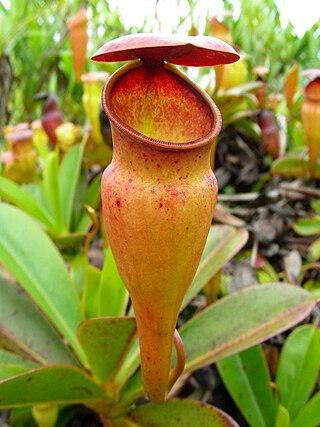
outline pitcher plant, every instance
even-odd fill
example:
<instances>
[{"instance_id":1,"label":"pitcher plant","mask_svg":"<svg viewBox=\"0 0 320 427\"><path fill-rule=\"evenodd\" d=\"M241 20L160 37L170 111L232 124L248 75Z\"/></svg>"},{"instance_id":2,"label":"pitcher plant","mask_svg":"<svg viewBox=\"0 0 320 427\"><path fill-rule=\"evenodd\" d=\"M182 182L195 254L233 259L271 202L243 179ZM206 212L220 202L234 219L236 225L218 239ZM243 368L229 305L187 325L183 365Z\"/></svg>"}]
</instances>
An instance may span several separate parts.
<instances>
[{"instance_id":1,"label":"pitcher plant","mask_svg":"<svg viewBox=\"0 0 320 427\"><path fill-rule=\"evenodd\" d=\"M173 64L184 66L211 66L236 62L239 58L237 52L226 43L212 37L192 36L183 38L163 37L147 34L137 34L121 37L102 46L91 59L103 62L131 61L114 73L108 80L103 90L102 99L103 108L111 123L114 151L112 162L104 172L102 182L102 213L109 243L114 255L119 272L129 292L135 313L139 337L142 376L146 394L150 400L159 403L165 400L168 392L185 367L183 345L175 328L181 303L197 269L211 223L217 195L217 182L210 166L210 150L213 142L221 130L221 116L219 110L208 95ZM173 346L176 346L177 360L175 368L170 372Z\"/></svg>"},{"instance_id":2,"label":"pitcher plant","mask_svg":"<svg viewBox=\"0 0 320 427\"><path fill-rule=\"evenodd\" d=\"M320 71L319 75L305 86L305 99L303 103L301 113L305 136L309 151L309 166L310 176L314 178L317 174L317 167L320 150Z\"/></svg>"}]
</instances>

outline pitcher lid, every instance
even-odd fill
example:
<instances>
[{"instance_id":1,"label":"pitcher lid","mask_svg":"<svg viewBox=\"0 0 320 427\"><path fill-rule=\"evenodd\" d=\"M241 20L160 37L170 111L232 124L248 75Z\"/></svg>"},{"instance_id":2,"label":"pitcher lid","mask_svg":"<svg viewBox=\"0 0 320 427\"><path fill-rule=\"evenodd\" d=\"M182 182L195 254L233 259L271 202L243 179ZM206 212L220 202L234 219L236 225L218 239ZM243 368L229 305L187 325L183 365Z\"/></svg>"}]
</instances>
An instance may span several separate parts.
<instances>
[{"instance_id":1,"label":"pitcher lid","mask_svg":"<svg viewBox=\"0 0 320 427\"><path fill-rule=\"evenodd\" d=\"M184 66L211 66L232 63L237 61L240 56L231 46L219 39L213 37L205 36L168 37L145 33L139 33L120 37L110 41L105 44L92 56L92 60L100 62L114 62L127 61L139 59L144 59L156 61L165 61L172 64Z\"/></svg>"}]
</instances>

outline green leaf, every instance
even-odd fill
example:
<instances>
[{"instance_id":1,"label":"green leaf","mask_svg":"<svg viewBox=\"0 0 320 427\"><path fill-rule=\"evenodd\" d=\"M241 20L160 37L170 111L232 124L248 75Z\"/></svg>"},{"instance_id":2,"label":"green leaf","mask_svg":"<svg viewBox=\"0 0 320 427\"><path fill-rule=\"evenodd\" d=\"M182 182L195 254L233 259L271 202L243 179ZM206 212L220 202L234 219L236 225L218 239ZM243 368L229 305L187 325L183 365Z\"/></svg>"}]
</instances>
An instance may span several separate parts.
<instances>
[{"instance_id":1,"label":"green leaf","mask_svg":"<svg viewBox=\"0 0 320 427\"><path fill-rule=\"evenodd\" d=\"M9 420L12 426L17 427L36 427L36 425L34 419L32 415L32 408L27 406L23 407L13 408L10 411L10 416ZM58 426L61 427L63 426Z\"/></svg>"},{"instance_id":2,"label":"green leaf","mask_svg":"<svg viewBox=\"0 0 320 427\"><path fill-rule=\"evenodd\" d=\"M43 187L47 198L49 203L50 209L57 225L59 234L65 230L63 223L63 214L62 210L61 201L60 185L58 177L59 177L59 173L58 152L52 152L47 156L43 171Z\"/></svg>"},{"instance_id":3,"label":"green leaf","mask_svg":"<svg viewBox=\"0 0 320 427\"><path fill-rule=\"evenodd\" d=\"M284 406L280 405L279 405L275 423L274 427L289 427L291 426L290 421L290 416L288 411ZM304 423L303 425L305 427L306 427Z\"/></svg>"},{"instance_id":4,"label":"green leaf","mask_svg":"<svg viewBox=\"0 0 320 427\"><path fill-rule=\"evenodd\" d=\"M310 236L316 234L320 234L320 215L315 215L314 217L308 218L302 218L298 220L293 224L293 228L296 233L302 236Z\"/></svg>"},{"instance_id":5,"label":"green leaf","mask_svg":"<svg viewBox=\"0 0 320 427\"><path fill-rule=\"evenodd\" d=\"M144 396L144 388L142 383L142 379L141 370L140 368L127 382L122 389L120 394L120 398L121 402L130 403L132 403L139 398L143 396Z\"/></svg>"},{"instance_id":6,"label":"green leaf","mask_svg":"<svg viewBox=\"0 0 320 427\"><path fill-rule=\"evenodd\" d=\"M316 260L318 260L320 257L320 238L317 238L309 247L309 252L311 259Z\"/></svg>"},{"instance_id":7,"label":"green leaf","mask_svg":"<svg viewBox=\"0 0 320 427\"><path fill-rule=\"evenodd\" d=\"M320 198L318 199L312 200L311 203L312 208L316 213L320 214Z\"/></svg>"},{"instance_id":8,"label":"green leaf","mask_svg":"<svg viewBox=\"0 0 320 427\"><path fill-rule=\"evenodd\" d=\"M275 175L280 175L286 177L296 177L294 178L303 177L309 177L310 174L309 169L309 163L308 159L300 155L289 154L285 156L278 159L273 162L271 169L271 173ZM317 169L315 173L314 178L320 178L320 163L318 163Z\"/></svg>"},{"instance_id":9,"label":"green leaf","mask_svg":"<svg viewBox=\"0 0 320 427\"><path fill-rule=\"evenodd\" d=\"M88 358L92 370L95 376L103 383L111 381L121 366L123 360L127 354L136 336L136 323L134 318L125 317L121 318L110 317L106 318L93 319L85 321L79 326L78 336L84 350Z\"/></svg>"},{"instance_id":10,"label":"green leaf","mask_svg":"<svg viewBox=\"0 0 320 427\"><path fill-rule=\"evenodd\" d=\"M48 402L53 403L86 403L97 399L101 399L105 398L103 390L83 371L77 368L69 366L50 366L50 367L35 369L6 380L0 381L0 408L9 408L21 406L29 406Z\"/></svg>"},{"instance_id":11,"label":"green leaf","mask_svg":"<svg viewBox=\"0 0 320 427\"><path fill-rule=\"evenodd\" d=\"M3 13L3 15L8 15L8 11L2 3L2 1L0 1L0 5L1 13Z\"/></svg>"},{"instance_id":12,"label":"green leaf","mask_svg":"<svg viewBox=\"0 0 320 427\"><path fill-rule=\"evenodd\" d=\"M303 325L293 331L287 339L281 351L277 373L276 380L281 396L281 402L288 410L293 420L310 396L319 375L320 363L320 330L312 325Z\"/></svg>"},{"instance_id":13,"label":"green leaf","mask_svg":"<svg viewBox=\"0 0 320 427\"><path fill-rule=\"evenodd\" d=\"M86 265L87 260L86 256L81 252L79 252L71 259L70 264L70 276L72 280L76 287L78 294L80 295L83 293L84 287L85 263Z\"/></svg>"},{"instance_id":14,"label":"green leaf","mask_svg":"<svg viewBox=\"0 0 320 427\"><path fill-rule=\"evenodd\" d=\"M154 404L152 403L141 405L132 411L129 416L129 420L135 424L121 424L128 427L133 425L141 427L182 427L233 427L237 427L238 425L233 419L220 410L202 402L187 400L172 399L162 404Z\"/></svg>"},{"instance_id":15,"label":"green leaf","mask_svg":"<svg viewBox=\"0 0 320 427\"><path fill-rule=\"evenodd\" d=\"M43 145L42 141L38 141L37 140L33 141L34 148L35 148L39 156L41 162L42 160L44 163L47 157L50 152L50 149L48 145Z\"/></svg>"},{"instance_id":16,"label":"green leaf","mask_svg":"<svg viewBox=\"0 0 320 427\"><path fill-rule=\"evenodd\" d=\"M278 275L276 271L272 265L265 259L263 259L261 268L258 269L257 272L259 283L264 283L277 282L278 280Z\"/></svg>"},{"instance_id":17,"label":"green leaf","mask_svg":"<svg viewBox=\"0 0 320 427\"><path fill-rule=\"evenodd\" d=\"M100 188L101 182L101 175L97 175L92 181L87 191L84 202L87 205L91 206L93 209L98 210L100 206L101 202ZM78 232L86 232L91 224L91 220L89 216L84 208L82 208L79 221L76 228Z\"/></svg>"},{"instance_id":18,"label":"green leaf","mask_svg":"<svg viewBox=\"0 0 320 427\"><path fill-rule=\"evenodd\" d=\"M44 225L49 228L54 227L54 222L52 218L41 206L36 199L21 187L12 181L4 177L0 177L0 197L9 202L15 205L24 211L32 216L39 221Z\"/></svg>"},{"instance_id":19,"label":"green leaf","mask_svg":"<svg viewBox=\"0 0 320 427\"><path fill-rule=\"evenodd\" d=\"M75 190L74 199L72 209L72 219L70 227L72 231L78 232L77 226L84 213L87 214L85 207L85 197L88 189L87 178L87 172L83 166L80 172ZM90 224L91 226L91 221Z\"/></svg>"},{"instance_id":20,"label":"green leaf","mask_svg":"<svg viewBox=\"0 0 320 427\"><path fill-rule=\"evenodd\" d=\"M0 207L0 222L1 226L0 241L0 260L22 286L60 332L67 340L84 362L84 355L76 337L76 329L81 320L80 303L62 258L54 244L29 216L12 206L2 203Z\"/></svg>"},{"instance_id":21,"label":"green leaf","mask_svg":"<svg viewBox=\"0 0 320 427\"><path fill-rule=\"evenodd\" d=\"M242 352L219 361L217 365L218 370L230 394L250 426L259 427L273 427L275 411L275 403L273 397L271 388L268 384L271 380L267 365L261 347L255 346Z\"/></svg>"},{"instance_id":22,"label":"green leaf","mask_svg":"<svg viewBox=\"0 0 320 427\"><path fill-rule=\"evenodd\" d=\"M186 364L185 371L189 372L236 353L261 342L296 324L309 315L318 300L313 294L295 286L280 284L255 285L242 290L224 298L213 304L185 323L179 331L185 347L186 355Z\"/></svg>"},{"instance_id":23,"label":"green leaf","mask_svg":"<svg viewBox=\"0 0 320 427\"><path fill-rule=\"evenodd\" d=\"M41 181L36 181L38 182L34 182L24 185L24 189L29 195L35 199L41 208L43 210L47 213L45 214L52 216L50 213L50 209L48 206L48 200L45 193L43 186L43 182ZM53 226L55 225L53 222ZM52 221L54 221L53 218Z\"/></svg>"},{"instance_id":24,"label":"green leaf","mask_svg":"<svg viewBox=\"0 0 320 427\"><path fill-rule=\"evenodd\" d=\"M242 130L243 131L241 132L246 134L252 139L258 143L260 142L261 135L260 134L260 129L257 123L247 119L241 119L237 121L236 126Z\"/></svg>"},{"instance_id":25,"label":"green leaf","mask_svg":"<svg viewBox=\"0 0 320 427\"><path fill-rule=\"evenodd\" d=\"M142 378L141 380L140 370L138 370L140 363L140 352L138 336L137 334L134 340L133 338L132 344L125 358L124 358L118 371L115 375L113 380L113 384L122 391L123 388L126 388L129 379L130 383L131 382L135 376L138 372L138 381L139 383L138 388L139 390L136 395L138 399L143 393ZM135 388L134 394L137 390ZM132 401L136 400L134 397Z\"/></svg>"},{"instance_id":26,"label":"green leaf","mask_svg":"<svg viewBox=\"0 0 320 427\"><path fill-rule=\"evenodd\" d=\"M37 365L18 356L14 354L4 350L0 349L0 381L7 378L14 376L31 369L37 367Z\"/></svg>"},{"instance_id":27,"label":"green leaf","mask_svg":"<svg viewBox=\"0 0 320 427\"><path fill-rule=\"evenodd\" d=\"M320 391L318 391L305 405L294 419L291 427L318 427L320 424Z\"/></svg>"},{"instance_id":28,"label":"green leaf","mask_svg":"<svg viewBox=\"0 0 320 427\"><path fill-rule=\"evenodd\" d=\"M101 276L101 270L91 265L85 259L84 284L84 291L82 297L82 309L85 314L86 318L98 317L98 308L97 310L98 302L98 292L99 284Z\"/></svg>"},{"instance_id":29,"label":"green leaf","mask_svg":"<svg viewBox=\"0 0 320 427\"><path fill-rule=\"evenodd\" d=\"M61 201L61 205L63 210L63 214L64 224L67 230L70 230L73 206L75 198L76 190L81 168L83 152L83 144L77 144L68 150L63 159L60 167L59 174L59 184Z\"/></svg>"},{"instance_id":30,"label":"green leaf","mask_svg":"<svg viewBox=\"0 0 320 427\"><path fill-rule=\"evenodd\" d=\"M119 316L123 315L128 301L128 294L122 280L119 275L118 271L111 249L108 248L105 259L99 286L99 290L98 303L99 303L98 312L98 316Z\"/></svg>"},{"instance_id":31,"label":"green leaf","mask_svg":"<svg viewBox=\"0 0 320 427\"><path fill-rule=\"evenodd\" d=\"M247 109L243 109L245 110L235 112L231 115L227 117L223 120L225 126L232 123L237 124L236 122L239 121L246 119L248 120L251 117L256 116L256 109L250 109L252 110Z\"/></svg>"},{"instance_id":32,"label":"green leaf","mask_svg":"<svg viewBox=\"0 0 320 427\"><path fill-rule=\"evenodd\" d=\"M200 264L194 279L184 298L181 309L185 308L190 301L195 297L208 282L223 266L227 262L244 246L248 239L248 233L244 228L236 229L230 226L220 225L218 226L212 226L209 233Z\"/></svg>"},{"instance_id":33,"label":"green leaf","mask_svg":"<svg viewBox=\"0 0 320 427\"><path fill-rule=\"evenodd\" d=\"M52 239L57 246L58 248L67 249L73 249L79 247L86 237L86 233L69 233L57 235L58 234L54 231L49 231L48 234Z\"/></svg>"},{"instance_id":34,"label":"green leaf","mask_svg":"<svg viewBox=\"0 0 320 427\"><path fill-rule=\"evenodd\" d=\"M242 95L246 95L249 92L254 92L259 89L263 88L263 82L259 81L250 81L252 82L247 82L243 84L233 87L232 88L228 90L223 92L223 96L238 97Z\"/></svg>"},{"instance_id":35,"label":"green leaf","mask_svg":"<svg viewBox=\"0 0 320 427\"><path fill-rule=\"evenodd\" d=\"M58 363L71 364L77 364L76 360L57 333L42 313L22 290L13 283L11 283L0 275L0 340L6 347L35 361L42 364L54 364Z\"/></svg>"}]
</instances>

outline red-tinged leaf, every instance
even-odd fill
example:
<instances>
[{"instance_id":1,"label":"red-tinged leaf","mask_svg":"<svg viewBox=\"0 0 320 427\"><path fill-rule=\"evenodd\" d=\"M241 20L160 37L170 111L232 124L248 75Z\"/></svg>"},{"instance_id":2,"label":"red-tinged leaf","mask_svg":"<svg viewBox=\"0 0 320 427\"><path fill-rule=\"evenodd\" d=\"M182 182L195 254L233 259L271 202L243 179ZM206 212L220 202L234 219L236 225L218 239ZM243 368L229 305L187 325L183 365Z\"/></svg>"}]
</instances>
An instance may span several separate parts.
<instances>
[{"instance_id":1,"label":"red-tinged leaf","mask_svg":"<svg viewBox=\"0 0 320 427\"><path fill-rule=\"evenodd\" d=\"M80 325L78 335L80 341L86 353L92 370L99 381L105 382L115 375L120 367L121 363L128 352L136 336L136 323L134 318L125 317L121 318L111 317L109 318L103 318L87 320Z\"/></svg>"},{"instance_id":2,"label":"red-tinged leaf","mask_svg":"<svg viewBox=\"0 0 320 427\"><path fill-rule=\"evenodd\" d=\"M122 426L132 426L132 422L137 426L142 427L177 427L181 426L186 427L237 427L238 425L232 418L220 410L210 405L190 400L185 400L173 399L162 404L153 404L151 403L139 406L130 413L129 419L131 422L127 424L123 423Z\"/></svg>"},{"instance_id":3,"label":"red-tinged leaf","mask_svg":"<svg viewBox=\"0 0 320 427\"><path fill-rule=\"evenodd\" d=\"M255 285L228 296L213 304L187 322L179 331L185 346L186 356L186 364L185 371L189 372L218 360L236 353L264 341L296 324L308 316L317 302L317 298L311 293L292 285L279 284Z\"/></svg>"},{"instance_id":4,"label":"red-tinged leaf","mask_svg":"<svg viewBox=\"0 0 320 427\"><path fill-rule=\"evenodd\" d=\"M0 408L4 408L26 406L50 402L51 403L82 403L105 398L104 391L83 371L73 366L53 366L32 370L9 379L0 381Z\"/></svg>"},{"instance_id":5,"label":"red-tinged leaf","mask_svg":"<svg viewBox=\"0 0 320 427\"><path fill-rule=\"evenodd\" d=\"M109 42L104 45L92 56L92 60L103 62L129 61L141 58L156 61L166 61L170 63L185 66L211 66L236 62L239 58L239 54L230 46L221 40L212 37L202 36L191 36L179 38L159 36L151 34L143 33L123 36Z\"/></svg>"},{"instance_id":6,"label":"red-tinged leaf","mask_svg":"<svg viewBox=\"0 0 320 427\"><path fill-rule=\"evenodd\" d=\"M217 203L215 208L214 215L214 220L220 223L228 225L235 227L244 227L245 225L245 221L236 216L232 215L228 210L228 208L227 208L221 204Z\"/></svg>"}]
</instances>

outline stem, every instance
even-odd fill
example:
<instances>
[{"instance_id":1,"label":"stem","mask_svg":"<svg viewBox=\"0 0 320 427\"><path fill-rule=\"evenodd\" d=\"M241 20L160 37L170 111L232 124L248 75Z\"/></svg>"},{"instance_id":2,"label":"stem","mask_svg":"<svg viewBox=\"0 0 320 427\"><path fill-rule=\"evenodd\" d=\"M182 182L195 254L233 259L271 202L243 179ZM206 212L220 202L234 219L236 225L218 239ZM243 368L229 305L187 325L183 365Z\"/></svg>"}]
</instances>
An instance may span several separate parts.
<instances>
[{"instance_id":1,"label":"stem","mask_svg":"<svg viewBox=\"0 0 320 427\"><path fill-rule=\"evenodd\" d=\"M275 382L271 381L269 381L267 385L273 390L274 390L276 396L279 404L283 403L282 402L281 394L279 388Z\"/></svg>"},{"instance_id":2,"label":"stem","mask_svg":"<svg viewBox=\"0 0 320 427\"><path fill-rule=\"evenodd\" d=\"M81 300L81 310L84 319L85 317L86 306L88 291L88 283L87 277L88 273L86 268L89 263L88 258L88 253L91 242L99 229L99 223L96 212L92 207L88 205L84 205L86 211L90 218L92 222L92 227L86 236L83 248L83 254L84 258L83 263L85 271L84 282L84 289Z\"/></svg>"},{"instance_id":3,"label":"stem","mask_svg":"<svg viewBox=\"0 0 320 427\"><path fill-rule=\"evenodd\" d=\"M175 329L174 336L174 345L176 350L177 360L176 366L174 368L170 374L167 391L170 392L170 391L175 383L182 373L184 369L185 365L185 355L184 346L181 338L177 329Z\"/></svg>"},{"instance_id":4,"label":"stem","mask_svg":"<svg viewBox=\"0 0 320 427\"><path fill-rule=\"evenodd\" d=\"M83 252L85 256L87 255L89 248L90 244L92 240L96 234L99 228L99 223L96 212L92 207L88 205L84 205L85 208L92 222L92 227L88 234L87 235L84 244Z\"/></svg>"}]
</instances>

